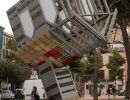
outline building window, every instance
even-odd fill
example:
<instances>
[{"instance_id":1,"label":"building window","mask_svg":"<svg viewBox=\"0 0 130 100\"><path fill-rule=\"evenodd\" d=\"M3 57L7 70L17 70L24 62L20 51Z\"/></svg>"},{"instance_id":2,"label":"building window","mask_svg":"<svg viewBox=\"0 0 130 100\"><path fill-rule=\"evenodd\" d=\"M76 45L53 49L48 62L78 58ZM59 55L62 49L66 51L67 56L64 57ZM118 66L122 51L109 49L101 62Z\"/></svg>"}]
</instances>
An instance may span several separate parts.
<instances>
[{"instance_id":1,"label":"building window","mask_svg":"<svg viewBox=\"0 0 130 100\"><path fill-rule=\"evenodd\" d=\"M8 49L9 43L9 38L6 38L6 49Z\"/></svg>"},{"instance_id":2,"label":"building window","mask_svg":"<svg viewBox=\"0 0 130 100\"><path fill-rule=\"evenodd\" d=\"M25 10L21 13L19 15L21 22L22 25L25 33L28 37L32 38L34 30L34 25L33 27L32 19L30 15L29 9L25 8L27 9L23 9Z\"/></svg>"},{"instance_id":3,"label":"building window","mask_svg":"<svg viewBox=\"0 0 130 100\"><path fill-rule=\"evenodd\" d=\"M3 45L4 47L6 43L5 39L5 35L3 38Z\"/></svg>"},{"instance_id":4,"label":"building window","mask_svg":"<svg viewBox=\"0 0 130 100\"><path fill-rule=\"evenodd\" d=\"M7 58L6 57L6 51L7 50L3 49L3 59Z\"/></svg>"}]
</instances>

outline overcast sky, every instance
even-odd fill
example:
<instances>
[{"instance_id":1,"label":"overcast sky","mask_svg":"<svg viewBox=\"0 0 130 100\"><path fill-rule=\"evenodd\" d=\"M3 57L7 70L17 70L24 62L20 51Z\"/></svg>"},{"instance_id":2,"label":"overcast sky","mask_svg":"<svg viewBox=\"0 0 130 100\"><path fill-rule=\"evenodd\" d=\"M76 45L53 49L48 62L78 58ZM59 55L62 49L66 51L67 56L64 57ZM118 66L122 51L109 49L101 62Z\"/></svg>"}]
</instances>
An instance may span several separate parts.
<instances>
[{"instance_id":1,"label":"overcast sky","mask_svg":"<svg viewBox=\"0 0 130 100\"><path fill-rule=\"evenodd\" d=\"M7 10L12 6L18 1L20 0L1 0L0 7L0 26L2 26L6 29L4 31L8 33L12 34L12 30L10 26L6 12L6 10Z\"/></svg>"}]
</instances>

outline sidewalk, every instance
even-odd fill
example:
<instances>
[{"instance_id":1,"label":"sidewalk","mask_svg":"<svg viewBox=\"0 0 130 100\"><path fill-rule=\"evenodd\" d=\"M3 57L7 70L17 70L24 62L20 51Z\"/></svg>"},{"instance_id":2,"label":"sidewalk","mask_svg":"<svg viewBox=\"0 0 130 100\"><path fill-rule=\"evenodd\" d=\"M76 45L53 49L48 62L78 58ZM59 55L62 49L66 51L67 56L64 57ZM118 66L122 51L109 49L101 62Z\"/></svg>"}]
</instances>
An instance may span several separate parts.
<instances>
[{"instance_id":1,"label":"sidewalk","mask_svg":"<svg viewBox=\"0 0 130 100\"><path fill-rule=\"evenodd\" d=\"M113 96L110 96L110 99L108 99L108 96L107 95L103 95L98 97L100 99L98 100L125 100L124 97L125 96L116 96L114 99ZM80 100L93 100L93 97L89 95L85 95L85 96L79 99Z\"/></svg>"}]
</instances>

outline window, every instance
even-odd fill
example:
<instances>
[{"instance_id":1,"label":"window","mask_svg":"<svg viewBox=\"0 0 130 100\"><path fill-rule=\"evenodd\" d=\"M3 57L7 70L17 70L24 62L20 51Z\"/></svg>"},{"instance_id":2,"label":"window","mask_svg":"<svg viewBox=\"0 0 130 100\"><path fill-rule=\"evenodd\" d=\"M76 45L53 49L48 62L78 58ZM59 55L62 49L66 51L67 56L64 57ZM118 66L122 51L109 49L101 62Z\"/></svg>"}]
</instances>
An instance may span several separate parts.
<instances>
[{"instance_id":1,"label":"window","mask_svg":"<svg viewBox=\"0 0 130 100\"><path fill-rule=\"evenodd\" d=\"M47 21L52 22L50 23L54 23L56 19L57 15L56 10L54 5L53 0L39 0L40 2L43 13Z\"/></svg>"},{"instance_id":2,"label":"window","mask_svg":"<svg viewBox=\"0 0 130 100\"><path fill-rule=\"evenodd\" d=\"M7 58L6 57L6 50L3 49L3 59Z\"/></svg>"},{"instance_id":3,"label":"window","mask_svg":"<svg viewBox=\"0 0 130 100\"><path fill-rule=\"evenodd\" d=\"M24 30L25 34L31 38L33 36L34 28L30 14L28 9L26 9L21 13L19 15L20 19Z\"/></svg>"},{"instance_id":4,"label":"window","mask_svg":"<svg viewBox=\"0 0 130 100\"><path fill-rule=\"evenodd\" d=\"M5 37L3 37L3 46L5 46Z\"/></svg>"}]
</instances>

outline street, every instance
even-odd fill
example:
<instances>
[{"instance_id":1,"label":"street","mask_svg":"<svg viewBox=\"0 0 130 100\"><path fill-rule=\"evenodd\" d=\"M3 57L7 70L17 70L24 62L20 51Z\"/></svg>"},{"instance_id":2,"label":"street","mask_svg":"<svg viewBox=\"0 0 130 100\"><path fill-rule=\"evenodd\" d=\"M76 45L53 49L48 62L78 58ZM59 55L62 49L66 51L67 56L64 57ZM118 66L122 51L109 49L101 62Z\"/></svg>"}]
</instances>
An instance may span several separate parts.
<instances>
[{"instance_id":1,"label":"street","mask_svg":"<svg viewBox=\"0 0 130 100\"><path fill-rule=\"evenodd\" d=\"M108 96L106 95L101 95L103 96L99 96L99 100L120 100L124 100L124 96L116 96L116 98L113 98L113 96L109 96L111 97L108 99ZM79 99L80 100L93 100L93 97L89 95L85 95L85 96Z\"/></svg>"}]
</instances>

